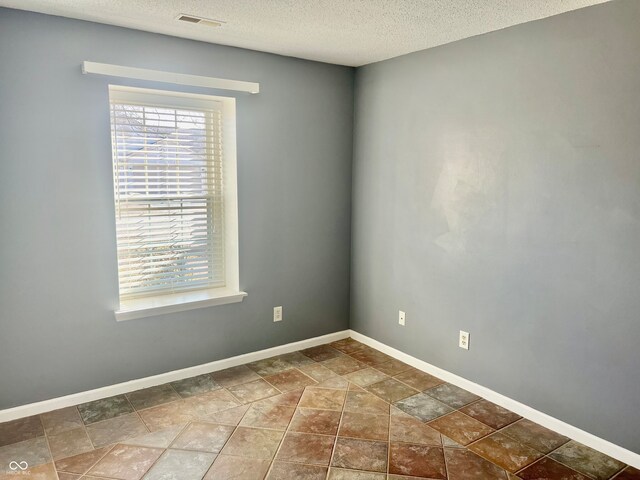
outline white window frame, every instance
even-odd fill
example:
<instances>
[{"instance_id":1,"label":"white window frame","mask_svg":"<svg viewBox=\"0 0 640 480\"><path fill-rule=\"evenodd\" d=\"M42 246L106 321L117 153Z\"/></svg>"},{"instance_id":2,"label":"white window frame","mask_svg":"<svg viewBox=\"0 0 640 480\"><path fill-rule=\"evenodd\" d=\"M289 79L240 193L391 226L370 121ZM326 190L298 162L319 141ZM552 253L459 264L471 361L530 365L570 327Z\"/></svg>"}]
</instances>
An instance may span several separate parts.
<instances>
[{"instance_id":1,"label":"white window frame","mask_svg":"<svg viewBox=\"0 0 640 480\"><path fill-rule=\"evenodd\" d=\"M119 308L114 312L116 320L120 321L165 314L223 304L241 302L247 293L240 290L239 283L238 218L237 195L236 119L236 102L234 97L217 96L109 85L109 96L120 101L139 101L142 97L145 103L153 103L159 106L167 106L169 97L175 105L175 99L179 97L180 107L201 107L213 101L222 104L223 121L222 134L223 150L224 236L225 287L212 288L129 299L120 299Z\"/></svg>"}]
</instances>

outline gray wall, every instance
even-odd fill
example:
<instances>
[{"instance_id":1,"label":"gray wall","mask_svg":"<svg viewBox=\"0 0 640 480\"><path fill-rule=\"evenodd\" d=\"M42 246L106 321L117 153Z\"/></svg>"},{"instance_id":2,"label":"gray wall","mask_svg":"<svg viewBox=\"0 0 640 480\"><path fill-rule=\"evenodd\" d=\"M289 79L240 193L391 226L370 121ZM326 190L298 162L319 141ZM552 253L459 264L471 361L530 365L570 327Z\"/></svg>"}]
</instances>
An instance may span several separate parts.
<instances>
[{"instance_id":1,"label":"gray wall","mask_svg":"<svg viewBox=\"0 0 640 480\"><path fill-rule=\"evenodd\" d=\"M357 69L352 248L352 329L483 385L636 452L640 452L640 347L640 150L640 1L619 0ZM471 332L470 351L456 347L459 329ZM398 326L398 309L407 310L406 328Z\"/></svg>"},{"instance_id":2,"label":"gray wall","mask_svg":"<svg viewBox=\"0 0 640 480\"><path fill-rule=\"evenodd\" d=\"M348 328L351 165L352 149L353 69L191 41L125 29L0 8L0 364L0 409L177 369ZM80 63L86 60L261 82L260 95L237 95L240 259L240 286L250 294L242 303L116 324L112 311L117 305L117 278L107 84L124 82L104 77L80 75ZM284 305L284 322L272 323L272 306ZM165 85L137 82L132 85L171 89Z\"/></svg>"}]
</instances>

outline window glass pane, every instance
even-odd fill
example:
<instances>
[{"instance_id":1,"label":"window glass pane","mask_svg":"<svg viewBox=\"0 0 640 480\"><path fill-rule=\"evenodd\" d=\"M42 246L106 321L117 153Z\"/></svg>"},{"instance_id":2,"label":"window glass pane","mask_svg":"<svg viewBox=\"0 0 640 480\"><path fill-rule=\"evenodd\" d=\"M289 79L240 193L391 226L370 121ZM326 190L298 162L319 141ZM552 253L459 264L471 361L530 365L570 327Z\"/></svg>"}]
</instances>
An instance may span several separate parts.
<instances>
[{"instance_id":1,"label":"window glass pane","mask_svg":"<svg viewBox=\"0 0 640 480\"><path fill-rule=\"evenodd\" d=\"M126 298L204 288L224 286L224 255L222 171L222 112L218 109L197 109L145 104L143 94L138 102L120 102L112 100L111 113L120 295ZM166 103L180 100L176 97Z\"/></svg>"}]
</instances>

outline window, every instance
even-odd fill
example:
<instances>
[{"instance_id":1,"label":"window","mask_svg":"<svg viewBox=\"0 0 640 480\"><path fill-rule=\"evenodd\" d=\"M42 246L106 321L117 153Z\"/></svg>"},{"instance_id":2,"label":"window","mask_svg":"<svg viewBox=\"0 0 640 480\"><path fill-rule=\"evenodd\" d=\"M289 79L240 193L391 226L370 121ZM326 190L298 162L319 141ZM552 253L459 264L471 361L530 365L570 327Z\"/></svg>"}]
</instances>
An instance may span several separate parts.
<instances>
[{"instance_id":1,"label":"window","mask_svg":"<svg viewBox=\"0 0 640 480\"><path fill-rule=\"evenodd\" d=\"M110 102L120 306L121 316L132 316L131 311L154 309L158 307L217 299L239 293L238 272L235 143L235 99L229 98L110 86Z\"/></svg>"}]
</instances>

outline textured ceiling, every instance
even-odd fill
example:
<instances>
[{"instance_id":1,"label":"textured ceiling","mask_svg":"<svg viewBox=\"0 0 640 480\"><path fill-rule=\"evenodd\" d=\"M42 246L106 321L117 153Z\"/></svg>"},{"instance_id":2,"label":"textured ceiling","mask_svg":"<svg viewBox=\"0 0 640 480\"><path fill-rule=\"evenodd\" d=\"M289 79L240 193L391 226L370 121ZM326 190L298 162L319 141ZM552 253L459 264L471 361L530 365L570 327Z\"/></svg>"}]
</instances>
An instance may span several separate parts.
<instances>
[{"instance_id":1,"label":"textured ceiling","mask_svg":"<svg viewBox=\"0 0 640 480\"><path fill-rule=\"evenodd\" d=\"M609 0L207 0L0 0L2 6L98 22L204 41L344 65L359 66L541 18L604 2ZM177 22L176 17L182 13L225 21L222 27L214 28Z\"/></svg>"}]
</instances>

